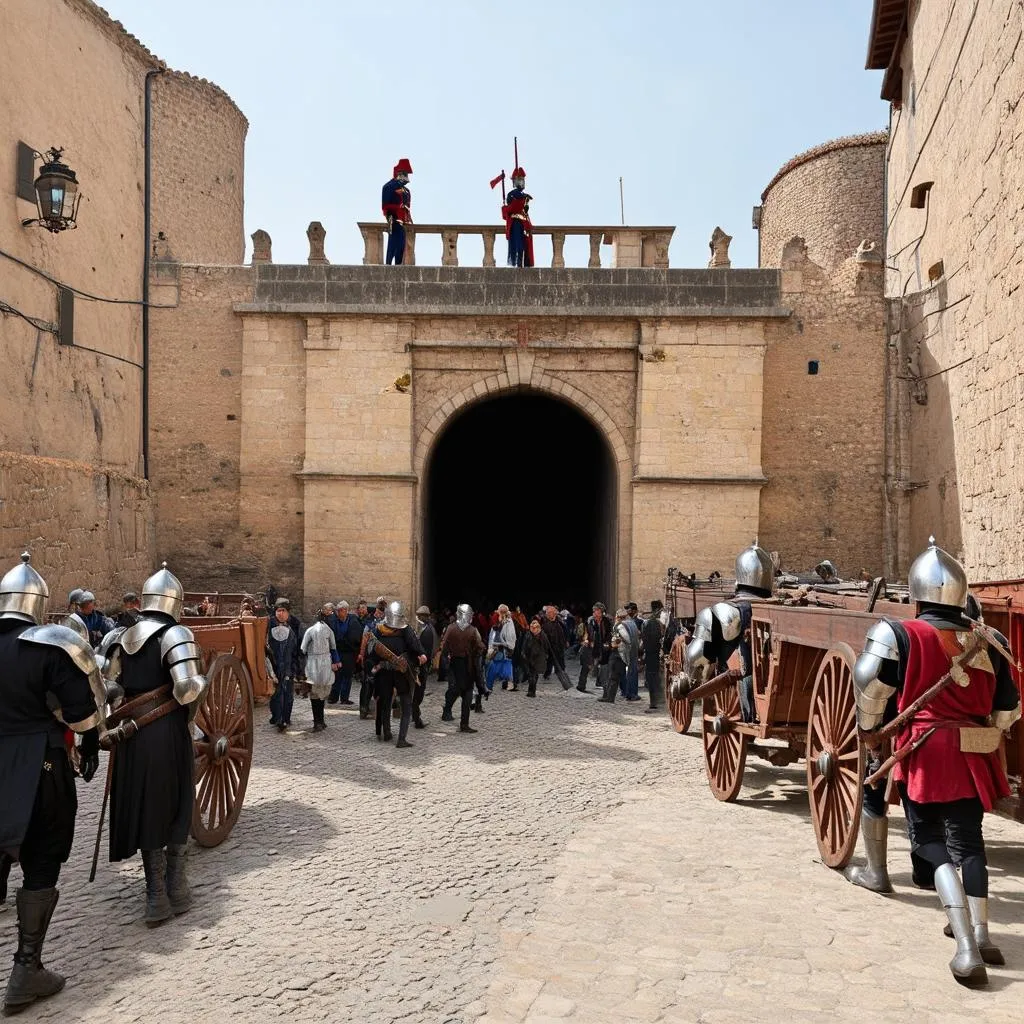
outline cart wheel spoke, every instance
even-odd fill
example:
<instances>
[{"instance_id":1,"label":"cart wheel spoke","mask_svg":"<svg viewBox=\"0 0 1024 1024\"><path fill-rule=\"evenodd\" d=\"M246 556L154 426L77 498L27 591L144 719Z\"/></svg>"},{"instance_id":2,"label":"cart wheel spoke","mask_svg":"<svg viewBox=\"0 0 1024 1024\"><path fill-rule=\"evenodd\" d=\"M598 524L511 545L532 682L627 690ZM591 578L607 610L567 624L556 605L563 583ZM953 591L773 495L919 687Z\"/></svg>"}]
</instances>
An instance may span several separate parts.
<instances>
[{"instance_id":1,"label":"cart wheel spoke","mask_svg":"<svg viewBox=\"0 0 1024 1024\"><path fill-rule=\"evenodd\" d=\"M855 847L862 799L863 755L857 734L852 673L855 656L849 645L839 644L827 652L819 667L812 692L806 754L808 790L816 838L823 862L830 867L839 868L848 863Z\"/></svg>"},{"instance_id":2,"label":"cart wheel spoke","mask_svg":"<svg viewBox=\"0 0 1024 1024\"><path fill-rule=\"evenodd\" d=\"M201 846L216 846L228 836L240 813L251 768L253 737L252 692L247 670L234 654L221 654L214 659L207 672L211 681L203 706L198 712L196 720L211 739L196 743L196 795L191 832ZM226 750L222 744L218 750L221 739L227 739Z\"/></svg>"}]
</instances>

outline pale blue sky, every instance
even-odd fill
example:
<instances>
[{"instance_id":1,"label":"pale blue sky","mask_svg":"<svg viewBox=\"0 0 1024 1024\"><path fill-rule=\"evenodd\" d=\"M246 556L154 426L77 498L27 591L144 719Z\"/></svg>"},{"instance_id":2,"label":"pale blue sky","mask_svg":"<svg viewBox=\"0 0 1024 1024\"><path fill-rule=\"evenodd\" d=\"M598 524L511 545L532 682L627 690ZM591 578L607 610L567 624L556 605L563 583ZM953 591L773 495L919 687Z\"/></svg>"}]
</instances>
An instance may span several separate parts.
<instances>
[{"instance_id":1,"label":"pale blue sky","mask_svg":"<svg viewBox=\"0 0 1024 1024\"><path fill-rule=\"evenodd\" d=\"M413 216L420 222L484 223L497 220L500 197L487 182L501 170L512 171L512 137L517 134L535 223L618 224L620 174L624 179L627 222L678 226L670 254L673 266L705 266L709 238L717 223L733 236L733 266L756 266L756 234L751 227L751 209L773 174L790 156L830 138L884 128L888 110L879 97L880 73L863 71L871 0L545 0L528 0L516 5L464 0L385 4L346 0L101 0L113 16L172 66L215 81L230 94L250 120L246 154L246 234L263 227L272 235L275 262L305 262L305 226L315 218L325 223L327 256L335 263L362 262L362 243L354 222L380 217L380 188L399 156L412 159ZM439 263L440 240L424 237L417 244L418 263ZM566 246L567 265L585 265L585 242ZM463 264L479 264L479 243L459 247ZM539 266L550 250L539 248Z\"/></svg>"}]
</instances>

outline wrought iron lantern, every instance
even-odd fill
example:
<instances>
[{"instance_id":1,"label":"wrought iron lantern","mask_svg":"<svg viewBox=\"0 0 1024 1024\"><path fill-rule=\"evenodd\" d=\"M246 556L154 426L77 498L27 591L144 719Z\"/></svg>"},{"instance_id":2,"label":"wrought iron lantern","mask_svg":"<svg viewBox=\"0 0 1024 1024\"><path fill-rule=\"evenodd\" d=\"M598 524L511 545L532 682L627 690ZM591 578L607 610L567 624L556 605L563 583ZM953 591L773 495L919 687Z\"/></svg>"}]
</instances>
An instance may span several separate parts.
<instances>
[{"instance_id":1,"label":"wrought iron lantern","mask_svg":"<svg viewBox=\"0 0 1024 1024\"><path fill-rule=\"evenodd\" d=\"M78 191L78 181L74 171L60 160L64 150L52 147L45 155L39 154L45 160L34 182L39 219L24 220L23 225L37 224L54 233L76 227L77 212L81 197Z\"/></svg>"}]
</instances>

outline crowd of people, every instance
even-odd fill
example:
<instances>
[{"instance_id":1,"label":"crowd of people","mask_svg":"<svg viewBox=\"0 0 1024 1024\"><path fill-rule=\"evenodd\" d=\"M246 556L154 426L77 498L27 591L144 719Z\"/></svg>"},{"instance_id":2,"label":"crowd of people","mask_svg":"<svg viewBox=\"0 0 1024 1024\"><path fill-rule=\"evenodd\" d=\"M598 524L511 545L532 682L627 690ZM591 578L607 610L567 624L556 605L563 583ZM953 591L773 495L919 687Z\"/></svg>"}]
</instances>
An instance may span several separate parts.
<instances>
[{"instance_id":1,"label":"crowd of people","mask_svg":"<svg viewBox=\"0 0 1024 1024\"><path fill-rule=\"evenodd\" d=\"M392 709L400 719L396 746L410 748L409 728L423 729L422 704L431 674L446 687L441 720L454 723L455 704L460 703L459 732L475 734L471 714L481 714L495 687L536 699L539 680L555 676L564 691L598 696L599 703L614 703L618 696L631 703L642 701L639 694L641 665L649 702L648 712L656 712L662 704L662 656L668 652L676 631L660 600L652 601L650 614L644 619L633 601L609 615L605 604L596 601L587 617L583 610L546 605L529 615L520 607L500 604L492 610L475 610L467 604L433 613L427 605L418 606L410 623L403 604L380 596L372 606L366 600L327 602L318 609L316 622L307 629L293 613L289 599L271 590L273 613L268 630L267 667L275 686L270 705L270 724L283 732L290 727L295 696L310 698L314 732L326 729L326 706L358 707L361 720L373 717L378 740L392 741ZM575 688L566 664L579 661ZM352 700L353 686L358 683L358 699Z\"/></svg>"}]
</instances>

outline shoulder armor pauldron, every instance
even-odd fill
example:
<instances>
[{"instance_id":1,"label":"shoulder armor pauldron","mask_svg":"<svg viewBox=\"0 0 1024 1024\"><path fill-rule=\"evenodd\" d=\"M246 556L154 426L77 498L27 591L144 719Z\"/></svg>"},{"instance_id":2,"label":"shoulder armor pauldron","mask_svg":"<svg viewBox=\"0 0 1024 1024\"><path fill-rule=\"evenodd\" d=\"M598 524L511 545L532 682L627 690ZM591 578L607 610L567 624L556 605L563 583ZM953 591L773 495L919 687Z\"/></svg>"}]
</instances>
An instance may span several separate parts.
<instances>
[{"instance_id":1,"label":"shoulder armor pauldron","mask_svg":"<svg viewBox=\"0 0 1024 1024\"><path fill-rule=\"evenodd\" d=\"M87 675L97 667L95 654L88 642L72 629L59 624L46 624L28 628L20 635L19 639L26 642L59 648L67 653L78 668Z\"/></svg>"},{"instance_id":2,"label":"shoulder armor pauldron","mask_svg":"<svg viewBox=\"0 0 1024 1024\"><path fill-rule=\"evenodd\" d=\"M742 615L739 608L728 602L720 602L713 606L712 613L719 622L721 627L723 639L727 641L732 641L739 637L741 630Z\"/></svg>"},{"instance_id":3,"label":"shoulder armor pauldron","mask_svg":"<svg viewBox=\"0 0 1024 1024\"><path fill-rule=\"evenodd\" d=\"M106 692L97 658L91 646L72 629L59 624L47 624L31 627L20 634L19 640L43 646L50 646L64 651L80 671L88 677L90 689L97 711L81 722L65 723L76 732L84 732L100 724L102 717L101 712L106 702ZM60 720L65 721L59 712L54 712Z\"/></svg>"},{"instance_id":4,"label":"shoulder armor pauldron","mask_svg":"<svg viewBox=\"0 0 1024 1024\"><path fill-rule=\"evenodd\" d=\"M150 639L161 631L168 628L168 624L160 620L142 618L137 623L124 629L118 640L119 645L130 655L138 653L146 643Z\"/></svg>"}]
</instances>

